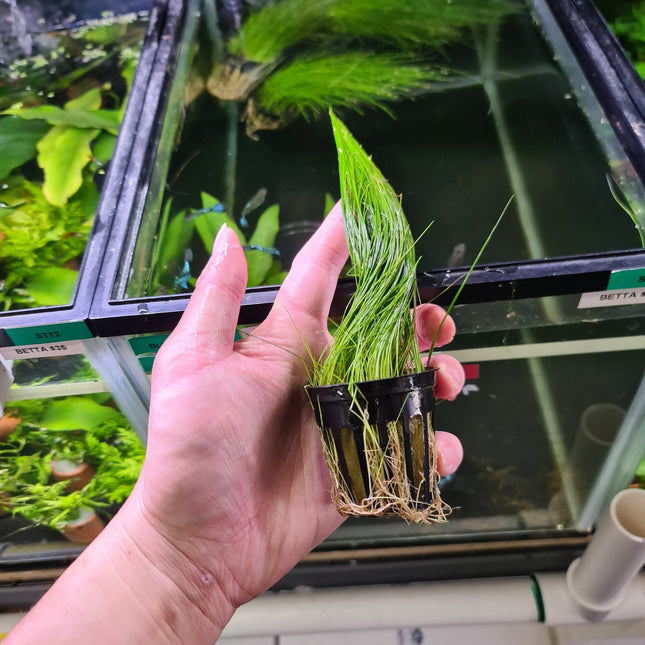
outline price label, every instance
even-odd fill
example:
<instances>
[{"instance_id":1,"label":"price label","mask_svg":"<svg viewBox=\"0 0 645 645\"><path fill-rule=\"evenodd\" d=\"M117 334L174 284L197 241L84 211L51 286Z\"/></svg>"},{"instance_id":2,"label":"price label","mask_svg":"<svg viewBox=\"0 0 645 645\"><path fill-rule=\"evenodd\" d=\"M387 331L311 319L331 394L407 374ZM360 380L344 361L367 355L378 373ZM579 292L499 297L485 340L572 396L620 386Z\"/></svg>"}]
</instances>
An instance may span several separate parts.
<instances>
[{"instance_id":1,"label":"price label","mask_svg":"<svg viewBox=\"0 0 645 645\"><path fill-rule=\"evenodd\" d=\"M62 342L52 343L46 343L16 347L4 347L0 348L0 353L4 359L10 360L51 357L75 354L81 354L85 353L82 339Z\"/></svg>"},{"instance_id":2,"label":"price label","mask_svg":"<svg viewBox=\"0 0 645 645\"><path fill-rule=\"evenodd\" d=\"M129 339L129 343L133 351L136 356L141 356L145 354L155 354L160 348L163 343L167 338L169 334L158 334L154 335L136 337Z\"/></svg>"},{"instance_id":3,"label":"price label","mask_svg":"<svg viewBox=\"0 0 645 645\"><path fill-rule=\"evenodd\" d=\"M578 304L578 308L590 308L645 304L645 286L637 289L625 289L586 293L582 294Z\"/></svg>"},{"instance_id":4,"label":"price label","mask_svg":"<svg viewBox=\"0 0 645 645\"><path fill-rule=\"evenodd\" d=\"M619 290L645 288L645 268L637 268L639 269L621 270L616 270L611 273L607 287L608 290Z\"/></svg>"}]
</instances>

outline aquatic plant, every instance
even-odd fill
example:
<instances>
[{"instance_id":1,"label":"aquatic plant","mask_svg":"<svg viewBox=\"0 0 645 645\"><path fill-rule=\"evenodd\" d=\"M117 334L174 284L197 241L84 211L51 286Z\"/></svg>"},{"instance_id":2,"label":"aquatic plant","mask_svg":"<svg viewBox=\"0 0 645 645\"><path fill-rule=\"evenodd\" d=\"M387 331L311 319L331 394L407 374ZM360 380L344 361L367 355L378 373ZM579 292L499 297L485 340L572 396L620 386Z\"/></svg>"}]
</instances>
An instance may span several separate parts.
<instances>
[{"instance_id":1,"label":"aquatic plant","mask_svg":"<svg viewBox=\"0 0 645 645\"><path fill-rule=\"evenodd\" d=\"M496 22L511 11L511 5L501 0L413 0L403 3L392 0L282 0L266 4L246 16L239 28L218 50L223 50L205 83L208 92L222 100L248 103L244 114L247 132L252 137L257 130L278 128L300 113L309 117L325 112L327 108L344 106L358 109L368 106L383 108L386 104L428 88L430 83L445 77L445 71L440 63L442 47L461 39L465 29L478 24Z\"/></svg>"},{"instance_id":2,"label":"aquatic plant","mask_svg":"<svg viewBox=\"0 0 645 645\"><path fill-rule=\"evenodd\" d=\"M0 239L0 306L3 310L70 303L78 272L78 261L86 245L98 201L96 175L103 174L105 165L111 158L137 61L136 43L143 36L139 29L128 30L127 24L135 18L131 16L99 21L63 38L58 33L54 40L59 44L45 57L40 52L0 70L7 84L0 84L0 148L4 151L0 163ZM107 62L113 77L109 81L102 78L99 66Z\"/></svg>"},{"instance_id":3,"label":"aquatic plant","mask_svg":"<svg viewBox=\"0 0 645 645\"><path fill-rule=\"evenodd\" d=\"M0 488L5 494L7 508L15 515L19 515L34 523L59 530L68 522L77 518L81 509L104 509L125 501L136 483L145 454L145 448L122 414L109 405L102 404L103 394L51 400L17 401L11 403L11 407L23 420L8 440L0 446ZM51 464L53 460L67 460L77 464L84 460L96 470L93 479L80 490L69 490L67 481L53 482Z\"/></svg>"},{"instance_id":4,"label":"aquatic plant","mask_svg":"<svg viewBox=\"0 0 645 645\"><path fill-rule=\"evenodd\" d=\"M251 100L261 106L261 110L275 115L285 124L298 114L309 119L332 107L344 107L360 111L367 107L376 107L390 113L388 104L428 89L430 80L441 80L447 73L441 68L431 68L412 64L409 58L396 53L385 53L376 57L371 52L349 51L336 54L316 53L303 55L288 65L278 69L261 84ZM247 108L247 121L252 129L257 121L251 116L259 111L255 106Z\"/></svg>"},{"instance_id":5,"label":"aquatic plant","mask_svg":"<svg viewBox=\"0 0 645 645\"><path fill-rule=\"evenodd\" d=\"M334 340L319 359L313 358L308 391L323 440L324 451L333 480L332 496L340 512L349 515L397 516L412 522L444 521L449 508L440 497L432 419L434 373L423 370L423 363L417 342L415 306L420 302L417 288L415 244L398 196L340 119L330 111L331 122L337 149L343 219L351 263L350 273L356 284L353 296L334 332ZM505 213L505 208L458 288L445 314L449 314L469 276ZM430 347L429 360L445 316Z\"/></svg>"},{"instance_id":6,"label":"aquatic plant","mask_svg":"<svg viewBox=\"0 0 645 645\"><path fill-rule=\"evenodd\" d=\"M414 241L401 205L401 200L339 118L332 111L331 120L338 153L338 162L344 223L351 262L350 275L356 280L356 289L351 302L336 330L334 342L321 363L317 363L311 382L317 385L358 382L401 375L422 370L422 363L416 340L414 317L409 313L417 302L416 265Z\"/></svg>"},{"instance_id":7,"label":"aquatic plant","mask_svg":"<svg viewBox=\"0 0 645 645\"><path fill-rule=\"evenodd\" d=\"M98 198L97 190L89 182L77 195L62 206L54 206L47 201L40 186L17 175L5 180L6 189L0 191L0 270L3 280L0 292L0 306L3 310L69 302L76 282L77 268L74 263L84 250Z\"/></svg>"},{"instance_id":8,"label":"aquatic plant","mask_svg":"<svg viewBox=\"0 0 645 645\"><path fill-rule=\"evenodd\" d=\"M621 43L631 60L635 68L641 77L645 79L645 2L633 2L628 10L614 18L609 24L610 27Z\"/></svg>"},{"instance_id":9,"label":"aquatic plant","mask_svg":"<svg viewBox=\"0 0 645 645\"><path fill-rule=\"evenodd\" d=\"M247 286L252 287L264 284L278 284L282 282L286 273L282 268L278 251L274 246L279 226L279 205L273 204L260 213L252 231L244 232L250 225L244 220L246 208L242 209L241 216L244 226L227 213L221 201L207 193L201 192L201 208L194 210L183 209L172 214L172 199L167 200L162 212L157 240L150 259L150 276L145 293L157 294L174 293L191 290L196 280L191 263L196 255L209 256L217 233L224 223L236 233L243 247L247 263ZM198 250L194 247L198 240L202 248Z\"/></svg>"}]
</instances>

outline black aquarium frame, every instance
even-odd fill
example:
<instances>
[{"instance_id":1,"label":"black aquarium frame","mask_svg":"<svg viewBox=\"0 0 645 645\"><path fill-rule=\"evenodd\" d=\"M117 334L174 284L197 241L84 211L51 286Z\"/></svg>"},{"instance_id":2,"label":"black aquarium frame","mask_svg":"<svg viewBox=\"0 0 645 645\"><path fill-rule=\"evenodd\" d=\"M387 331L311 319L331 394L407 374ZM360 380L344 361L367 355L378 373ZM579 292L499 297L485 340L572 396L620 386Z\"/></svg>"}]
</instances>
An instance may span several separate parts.
<instances>
[{"instance_id":1,"label":"black aquarium frame","mask_svg":"<svg viewBox=\"0 0 645 645\"><path fill-rule=\"evenodd\" d=\"M162 3L152 6L148 14L148 22L134 79L112 158L107 171L93 225L83 255L75 288L70 302L64 305L0 312L0 347L15 345L6 331L39 326L57 326L72 322L88 323L95 288L101 276L101 265L114 219L113 196L121 192L127 179L126 172L133 141L132 133L142 130L140 123L147 94L147 88L159 47L165 35L167 22L171 18Z\"/></svg>"},{"instance_id":2,"label":"black aquarium frame","mask_svg":"<svg viewBox=\"0 0 645 645\"><path fill-rule=\"evenodd\" d=\"M142 198L148 190L155 156L170 95L183 25L176 23L168 41L161 46L150 75L142 122L154 123L148 139L139 131L132 149L126 174L129 179L116 206L115 220L90 313L89 326L97 336L118 336L131 334L168 332L174 328L187 304L190 294L119 299L113 296L124 263L133 256L136 235L142 220ZM625 152L641 180L645 185L645 137L636 126L645 119L645 87L637 81L636 72L593 4L587 0L546 0L586 74ZM633 249L624 251L504 263L481 264L472 272L460 296L460 304L583 293L606 290L612 271L645 268L645 250ZM422 300L432 300L443 305L449 304L466 270L420 272L417 276ZM279 286L247 288L241 307L239 324L256 324L264 318L274 302ZM334 316L342 313L354 290L353 280L340 279L330 313ZM167 0L168 11L176 11L177 0Z\"/></svg>"}]
</instances>

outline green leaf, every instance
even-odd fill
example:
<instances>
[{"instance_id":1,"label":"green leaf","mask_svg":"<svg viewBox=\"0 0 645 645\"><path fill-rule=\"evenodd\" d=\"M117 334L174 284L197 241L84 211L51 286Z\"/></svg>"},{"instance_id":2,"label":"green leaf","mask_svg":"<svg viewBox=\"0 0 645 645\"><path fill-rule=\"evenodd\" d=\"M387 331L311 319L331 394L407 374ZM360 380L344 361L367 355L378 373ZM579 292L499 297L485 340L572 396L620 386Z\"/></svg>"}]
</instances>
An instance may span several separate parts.
<instances>
[{"instance_id":1,"label":"green leaf","mask_svg":"<svg viewBox=\"0 0 645 645\"><path fill-rule=\"evenodd\" d=\"M234 230L242 245L246 244L246 237L240 229L237 224L227 213L223 212L210 211L197 216L194 220L196 229L202 241L207 252L211 254L215 238L222 225L225 224ZM219 200L203 191L201 194L202 208L207 209L220 204Z\"/></svg>"},{"instance_id":2,"label":"green leaf","mask_svg":"<svg viewBox=\"0 0 645 645\"><path fill-rule=\"evenodd\" d=\"M103 45L106 45L117 41L121 36L125 35L128 25L116 22L111 24L97 24L99 26L91 27L83 32L83 38L87 41Z\"/></svg>"},{"instance_id":3,"label":"green leaf","mask_svg":"<svg viewBox=\"0 0 645 645\"><path fill-rule=\"evenodd\" d=\"M53 205L62 206L81 187L83 179L82 174L83 169L91 159L91 143L100 130L55 126L38 144L38 164L44 170L45 180L43 186L43 193L48 201Z\"/></svg>"},{"instance_id":4,"label":"green leaf","mask_svg":"<svg viewBox=\"0 0 645 645\"><path fill-rule=\"evenodd\" d=\"M117 136L106 131L102 131L98 136L92 147L92 157L104 165L112 158L115 146L117 140Z\"/></svg>"},{"instance_id":5,"label":"green leaf","mask_svg":"<svg viewBox=\"0 0 645 645\"><path fill-rule=\"evenodd\" d=\"M64 109L51 105L43 105L30 108L11 108L2 112L1 114L17 116L25 120L43 120L52 125L70 126L83 129L102 129L117 135L120 123L120 116L118 111L99 109L88 110L82 109Z\"/></svg>"},{"instance_id":6,"label":"green leaf","mask_svg":"<svg viewBox=\"0 0 645 645\"><path fill-rule=\"evenodd\" d=\"M52 401L40 422L43 427L53 430L74 430L78 429L89 430L111 418L121 415L116 409L98 404L90 398L82 397L69 397L62 400L56 400Z\"/></svg>"},{"instance_id":7,"label":"green leaf","mask_svg":"<svg viewBox=\"0 0 645 645\"><path fill-rule=\"evenodd\" d=\"M92 88L77 97L66 102L63 109L70 111L81 110L97 110L101 107L102 101L102 96L100 88Z\"/></svg>"},{"instance_id":8,"label":"green leaf","mask_svg":"<svg viewBox=\"0 0 645 645\"><path fill-rule=\"evenodd\" d=\"M27 284L28 290L38 305L43 306L50 306L66 304L70 303L72 298L78 276L78 272L74 270L61 267L49 267L34 275Z\"/></svg>"},{"instance_id":9,"label":"green leaf","mask_svg":"<svg viewBox=\"0 0 645 645\"><path fill-rule=\"evenodd\" d=\"M0 118L0 161L0 178L4 178L13 170L19 167L36 156L36 144L47 132L50 127L46 122L27 122L14 117Z\"/></svg>"},{"instance_id":10,"label":"green leaf","mask_svg":"<svg viewBox=\"0 0 645 645\"><path fill-rule=\"evenodd\" d=\"M276 236L279 228L279 206L275 204L266 209L260 216L254 232L249 240L249 244L266 248L274 246ZM245 251L248 268L248 281L247 283L249 287L262 285L274 261L274 256L269 252L252 249Z\"/></svg>"},{"instance_id":11,"label":"green leaf","mask_svg":"<svg viewBox=\"0 0 645 645\"><path fill-rule=\"evenodd\" d=\"M73 198L68 205L78 207L85 218L89 221L93 220L95 214L98 207L99 197L99 193L96 185L86 172L82 184L78 191L74 194Z\"/></svg>"}]
</instances>

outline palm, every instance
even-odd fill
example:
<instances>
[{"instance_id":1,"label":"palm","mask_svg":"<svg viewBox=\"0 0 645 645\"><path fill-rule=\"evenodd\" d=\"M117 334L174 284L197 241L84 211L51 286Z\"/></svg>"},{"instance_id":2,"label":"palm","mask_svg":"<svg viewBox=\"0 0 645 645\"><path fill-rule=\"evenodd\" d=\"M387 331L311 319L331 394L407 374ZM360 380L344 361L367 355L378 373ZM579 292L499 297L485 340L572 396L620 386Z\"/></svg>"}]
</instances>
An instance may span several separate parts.
<instances>
[{"instance_id":1,"label":"palm","mask_svg":"<svg viewBox=\"0 0 645 645\"><path fill-rule=\"evenodd\" d=\"M329 499L330 480L310 406L303 387L307 380L306 363L310 352L318 354L329 341L325 316L313 317L281 309L279 304L270 318L251 335L238 342L228 355L212 352L204 339L191 336L190 344L171 343L158 358L162 366L154 375L148 460L141 479L145 506L155 510L156 519L177 536L189 525L192 539L219 546L208 550L221 559L222 548L230 550L240 571L231 571L249 596L256 595L285 573L305 553L327 536L342 520ZM309 347L304 338L312 339Z\"/></svg>"}]
</instances>

